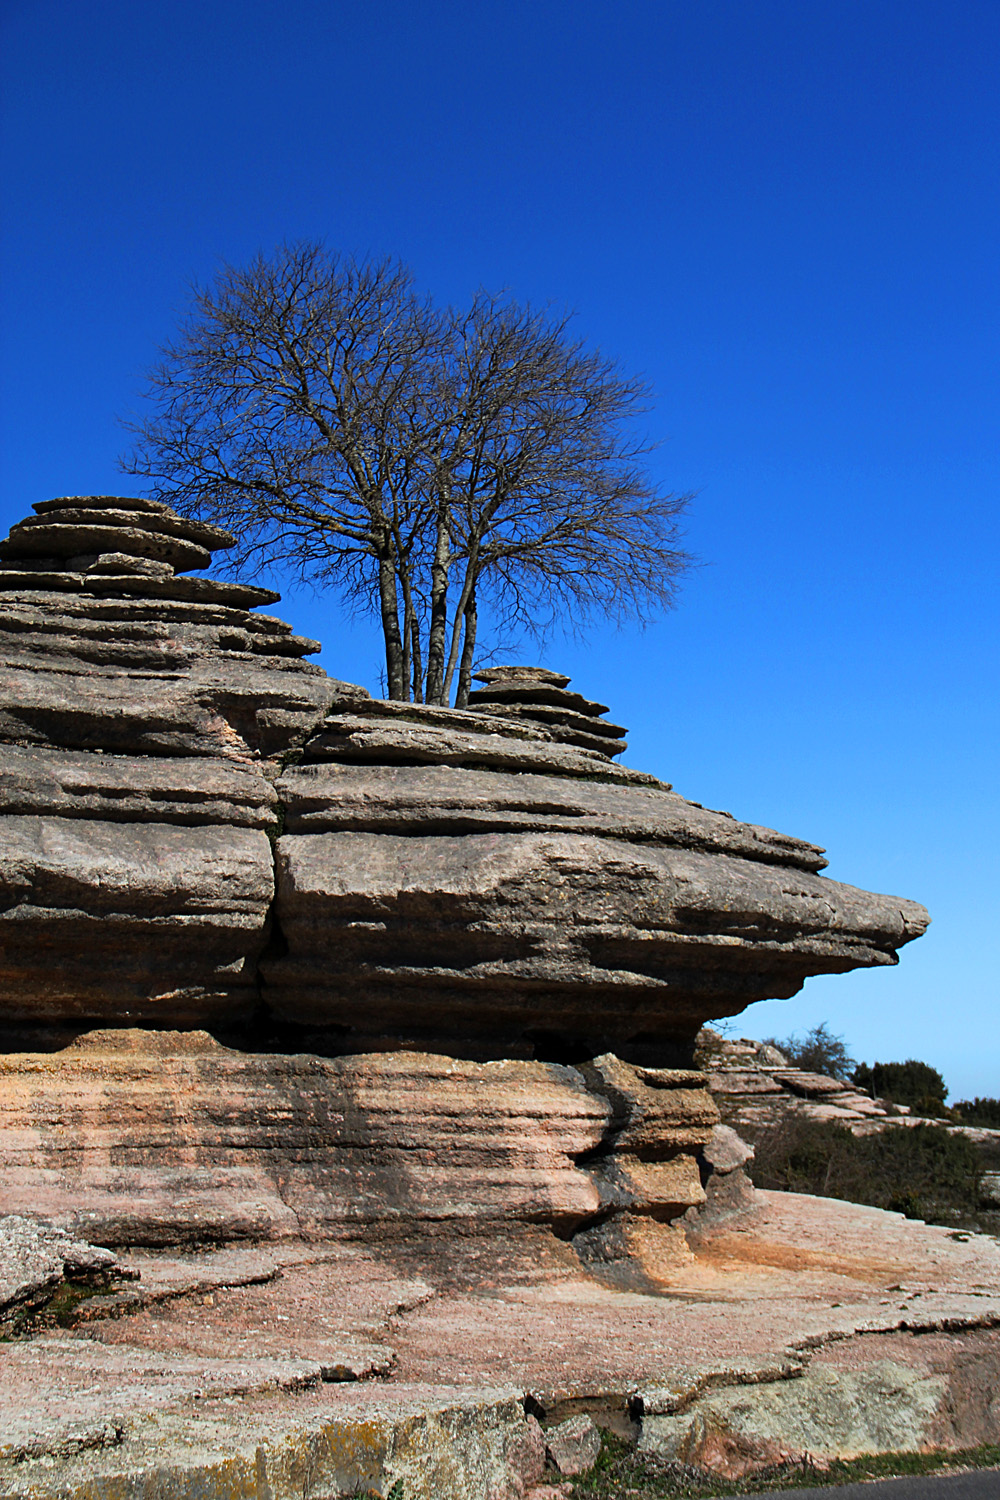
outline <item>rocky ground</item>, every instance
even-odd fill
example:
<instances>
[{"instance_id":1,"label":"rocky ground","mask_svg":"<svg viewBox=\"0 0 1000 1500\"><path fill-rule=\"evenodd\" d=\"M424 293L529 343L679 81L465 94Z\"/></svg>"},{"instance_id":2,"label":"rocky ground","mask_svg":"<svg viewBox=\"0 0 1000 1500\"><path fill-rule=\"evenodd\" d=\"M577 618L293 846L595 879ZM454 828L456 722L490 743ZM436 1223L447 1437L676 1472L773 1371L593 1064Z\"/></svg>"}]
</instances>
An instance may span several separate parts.
<instances>
[{"instance_id":1,"label":"rocky ground","mask_svg":"<svg viewBox=\"0 0 1000 1500\"><path fill-rule=\"evenodd\" d=\"M1000 1246L991 1238L959 1234L830 1200L760 1192L755 1212L689 1228L690 1254L659 1281L630 1291L581 1267L523 1226L506 1256L473 1235L367 1248L294 1242L182 1253L120 1253L117 1268L88 1263L89 1284L81 1283L81 1254L66 1237L41 1248L21 1276L4 1282L10 1332L1 1347L0 1496L14 1497L339 1496L370 1487L411 1500L511 1500L566 1479L589 1441L584 1415L651 1452L735 1475L793 1457L975 1445L1000 1434ZM48 1278L60 1256L72 1281L50 1303L24 1286Z\"/></svg>"}]
</instances>

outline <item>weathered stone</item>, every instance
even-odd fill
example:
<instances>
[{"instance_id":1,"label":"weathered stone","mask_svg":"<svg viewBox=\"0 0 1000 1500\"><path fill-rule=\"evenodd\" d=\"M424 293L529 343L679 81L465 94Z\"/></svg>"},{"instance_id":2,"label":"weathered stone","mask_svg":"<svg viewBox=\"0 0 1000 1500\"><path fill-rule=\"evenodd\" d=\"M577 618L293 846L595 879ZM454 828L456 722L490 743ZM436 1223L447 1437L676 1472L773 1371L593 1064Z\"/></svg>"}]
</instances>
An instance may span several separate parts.
<instances>
[{"instance_id":1,"label":"weathered stone","mask_svg":"<svg viewBox=\"0 0 1000 1500\"><path fill-rule=\"evenodd\" d=\"M546 1439L541 1427L534 1415L528 1415L524 1426L513 1431L505 1444L505 1455L508 1465L524 1492L530 1492L544 1476L546 1456Z\"/></svg>"},{"instance_id":2,"label":"weathered stone","mask_svg":"<svg viewBox=\"0 0 1000 1500\"><path fill-rule=\"evenodd\" d=\"M640 1263L656 1277L684 1241L672 1222L704 1199L697 1158L716 1117L698 1075L686 1069L699 1023L768 996L792 995L807 975L895 961L895 948L923 930L923 909L822 879L822 850L687 802L653 777L611 763L625 733L557 674L534 668L489 669L474 711L381 702L301 661L318 644L240 606L274 598L268 592L170 574L232 538L159 505L100 496L46 504L11 533L0 574L0 791L0 974L4 1024L22 1034L99 1021L160 1027L222 1025L250 1059L309 1040L320 1081L307 1111L322 1171L218 1144L207 1126L183 1177L142 1185L148 1158L134 1162L117 1219L107 1203L109 1167L90 1156L85 1197L131 1234L280 1237L292 1223L318 1237L422 1222L531 1222L578 1238L584 1260ZM466 1172L466 1135L482 1132L483 1094L504 1119L528 1111L517 1149L498 1122L489 1160ZM531 1144L544 1117L582 1109L597 1135L550 1153ZM373 1089L378 1129L353 1143L327 1133L327 1117ZM432 1117L424 1160L408 1145L424 1102L441 1094L443 1115L463 1122L461 1150ZM220 1061L208 1051L198 1068L213 1077ZM128 1147L106 1143L123 1171ZM122 1115L123 1142L138 1124ZM283 1099L289 1083L267 1083Z\"/></svg>"},{"instance_id":3,"label":"weathered stone","mask_svg":"<svg viewBox=\"0 0 1000 1500\"><path fill-rule=\"evenodd\" d=\"M716 1390L698 1400L681 1415L648 1417L644 1422L640 1450L668 1460L708 1469L729 1479L738 1479L755 1470L787 1462L878 1453L906 1452L926 1448L949 1387L945 1376L923 1374L891 1360L879 1360L856 1374L819 1366L794 1379L748 1390L744 1387Z\"/></svg>"},{"instance_id":4,"label":"weathered stone","mask_svg":"<svg viewBox=\"0 0 1000 1500\"><path fill-rule=\"evenodd\" d=\"M488 688L471 691L469 701L472 708L482 708L489 704L507 705L512 704L535 704L567 711L595 719L609 712L608 706L589 700L578 694L543 683L524 683L513 681L495 681Z\"/></svg>"},{"instance_id":5,"label":"weathered stone","mask_svg":"<svg viewBox=\"0 0 1000 1500\"><path fill-rule=\"evenodd\" d=\"M126 756L69 751L45 746L25 746L0 743L0 802L6 816L47 815L121 823L217 824L271 830L278 827L278 802L274 788L255 765L222 757Z\"/></svg>"},{"instance_id":6,"label":"weathered stone","mask_svg":"<svg viewBox=\"0 0 1000 1500\"><path fill-rule=\"evenodd\" d=\"M25 522L13 528L7 540L0 545L0 554L6 561L39 554L70 557L82 553L100 553L116 551L166 562L178 572L207 567L212 559L207 548L181 538L127 524L114 524L119 518L118 513L106 512L110 524L88 523L82 520L67 524L45 521Z\"/></svg>"},{"instance_id":7,"label":"weathered stone","mask_svg":"<svg viewBox=\"0 0 1000 1500\"><path fill-rule=\"evenodd\" d=\"M112 1251L74 1239L61 1230L15 1215L0 1217L0 1328L44 1306L67 1279L91 1285L108 1285L113 1279L125 1279L136 1274L122 1267Z\"/></svg>"},{"instance_id":8,"label":"weathered stone","mask_svg":"<svg viewBox=\"0 0 1000 1500\"><path fill-rule=\"evenodd\" d=\"M24 570L0 569L0 815L0 1022L8 1026L95 1018L172 1025L253 1013L259 1001L258 958L269 936L274 887L272 851L266 835L278 826L277 798L260 762L301 746L339 689L321 670L298 659L317 644L294 636L287 624L232 606L274 599L273 593L173 577L173 565L201 565L211 547L232 545L228 534L155 506L99 497L46 505L39 516L15 528L5 554L24 558ZM46 570L53 553L93 572L52 574Z\"/></svg>"},{"instance_id":9,"label":"weathered stone","mask_svg":"<svg viewBox=\"0 0 1000 1500\"><path fill-rule=\"evenodd\" d=\"M505 1456L527 1423L517 1393L508 1388L321 1387L308 1369L286 1360L255 1370L231 1361L205 1362L202 1381L193 1362L122 1359L116 1386L106 1381L103 1413L73 1419L74 1410L90 1410L81 1387L88 1378L92 1388L100 1361L79 1345L67 1351L67 1365L59 1365L59 1349L53 1344L49 1362L53 1377L44 1410L21 1416L22 1379L12 1391L11 1439L0 1451L0 1483L5 1500L88 1500L95 1495L142 1495L144 1500L176 1500L180 1495L216 1500L302 1500L303 1493L333 1497L397 1491L409 1500L520 1500L525 1487Z\"/></svg>"},{"instance_id":10,"label":"weathered stone","mask_svg":"<svg viewBox=\"0 0 1000 1500\"><path fill-rule=\"evenodd\" d=\"M387 723L383 704L374 704L362 714L341 713L328 719L308 746L307 759L382 764L418 764L492 768L505 771L553 773L562 776L588 777L609 782L660 785L653 776L611 764L603 754L554 741L545 729L495 717L477 733L466 721L447 727L435 721L442 711L432 710L424 717L410 705L402 722Z\"/></svg>"},{"instance_id":11,"label":"weathered stone","mask_svg":"<svg viewBox=\"0 0 1000 1500\"><path fill-rule=\"evenodd\" d=\"M569 1419L547 1430L545 1434L547 1456L561 1474L570 1477L589 1471L595 1464L601 1450L601 1434L591 1418L585 1413Z\"/></svg>"},{"instance_id":12,"label":"weathered stone","mask_svg":"<svg viewBox=\"0 0 1000 1500\"><path fill-rule=\"evenodd\" d=\"M142 512L147 515L164 515L172 509L163 502L143 497L125 497L102 495L92 496L64 496L34 503L31 509L40 515L69 508L78 508L82 505L89 509L112 509Z\"/></svg>"},{"instance_id":13,"label":"weathered stone","mask_svg":"<svg viewBox=\"0 0 1000 1500\"><path fill-rule=\"evenodd\" d=\"M754 1148L742 1139L731 1127L724 1125L715 1125L703 1149L703 1155L715 1174L726 1175L744 1166L754 1158Z\"/></svg>"},{"instance_id":14,"label":"weathered stone","mask_svg":"<svg viewBox=\"0 0 1000 1500\"><path fill-rule=\"evenodd\" d=\"M545 668L528 666L520 664L511 664L483 669L472 674L474 680L488 684L510 680L539 684L546 684L559 688L566 687L571 680L568 676Z\"/></svg>"},{"instance_id":15,"label":"weathered stone","mask_svg":"<svg viewBox=\"0 0 1000 1500\"><path fill-rule=\"evenodd\" d=\"M184 827L163 823L140 824L12 815L3 819L0 853L0 980L6 1022L94 1018L176 1024L252 1009L256 999L256 961L265 941L273 887L270 845L265 833L251 829L208 825Z\"/></svg>"},{"instance_id":16,"label":"weathered stone","mask_svg":"<svg viewBox=\"0 0 1000 1500\"><path fill-rule=\"evenodd\" d=\"M223 528L180 515L168 505L150 501L140 506L133 499L114 497L90 497L80 496L39 503L33 506L37 518L29 518L21 524L27 526L47 525L54 521L63 524L88 524L95 520L103 525L140 526L146 530L179 538L213 551L231 548L237 543L235 537Z\"/></svg>"},{"instance_id":17,"label":"weathered stone","mask_svg":"<svg viewBox=\"0 0 1000 1500\"><path fill-rule=\"evenodd\" d=\"M464 1037L485 1026L507 1042L541 1027L592 1054L609 1049L638 1061L654 1061L650 1050L682 1039L688 1047L705 1018L736 1012L756 999L795 994L808 974L895 962L894 949L922 931L927 917L918 905L862 892L797 870L686 850L562 833L431 837L348 833L286 836L279 840L276 912L289 952L263 964L269 1005L286 1020L351 1026L363 993L366 1024L391 1030L436 1027Z\"/></svg>"},{"instance_id":18,"label":"weathered stone","mask_svg":"<svg viewBox=\"0 0 1000 1500\"><path fill-rule=\"evenodd\" d=\"M544 725L555 741L579 746L594 753L609 757L622 753L627 747L624 741L626 730L603 719L606 708L565 690L570 679L543 669L531 669L515 666L507 666L488 670L475 676L487 686L470 694L470 703L491 715L513 721L535 721Z\"/></svg>"},{"instance_id":19,"label":"weathered stone","mask_svg":"<svg viewBox=\"0 0 1000 1500\"><path fill-rule=\"evenodd\" d=\"M223 1047L203 1033L92 1031L58 1053L0 1054L0 1167L7 1204L108 1244L265 1240L300 1234L315 1240L419 1230L421 1222L446 1223L465 1233L498 1233L503 1225L539 1224L568 1235L590 1219L612 1213L680 1212L702 1196L694 1156L710 1129L714 1112L705 1092L669 1089L647 1090L624 1065L618 1071L641 1101L646 1142L643 1161L621 1146L621 1113L574 1068L534 1062L469 1062L405 1051L339 1058L242 1052Z\"/></svg>"},{"instance_id":20,"label":"weathered stone","mask_svg":"<svg viewBox=\"0 0 1000 1500\"><path fill-rule=\"evenodd\" d=\"M582 1411L625 1435L631 1414L643 1428L656 1416L681 1413L718 1391L739 1395L751 1417L758 1397L766 1413L775 1389L820 1366L837 1373L845 1399L822 1402L834 1420L862 1385L856 1377L886 1359L907 1373L900 1383L944 1381L943 1395L924 1429L929 1447L962 1448L995 1438L1000 1347L997 1242L984 1236L964 1238L875 1210L788 1194L761 1194L765 1207L751 1226L713 1237L672 1268L667 1286L617 1290L565 1264L526 1264L510 1278L480 1241L471 1247L460 1275L444 1252L471 1242L450 1225L422 1259L434 1272L418 1285L400 1272L415 1256L403 1241L375 1246L290 1244L165 1256L149 1251L128 1257L143 1276L134 1289L155 1299L130 1315L89 1319L73 1339L47 1334L29 1344L0 1343L0 1489L21 1499L129 1491L172 1497L187 1483L203 1495L259 1494L265 1478L276 1496L302 1494L303 1472L336 1494L375 1485L386 1494L398 1480L416 1496L521 1499L537 1456L522 1398L551 1425ZM331 1385L317 1379L334 1344L378 1343L388 1337L395 1357L390 1378ZM505 1381L504 1419L492 1401Z\"/></svg>"},{"instance_id":21,"label":"weathered stone","mask_svg":"<svg viewBox=\"0 0 1000 1500\"><path fill-rule=\"evenodd\" d=\"M278 785L289 832L421 832L426 834L561 831L620 839L636 844L664 845L729 855L818 873L827 863L820 848L765 828L739 822L726 813L712 811L690 802L656 781L623 786L613 768L590 779L552 775L516 774L443 765L361 766L328 762L289 766Z\"/></svg>"},{"instance_id":22,"label":"weathered stone","mask_svg":"<svg viewBox=\"0 0 1000 1500\"><path fill-rule=\"evenodd\" d=\"M170 564L143 557L133 557L121 552L99 554L84 570L89 574L105 574L118 575L126 573L155 578L168 578L173 576L173 569Z\"/></svg>"},{"instance_id":23,"label":"weathered stone","mask_svg":"<svg viewBox=\"0 0 1000 1500\"><path fill-rule=\"evenodd\" d=\"M506 719L514 723L523 722L539 724L546 728L556 742L576 744L609 756L622 753L628 747L623 736L628 732L619 726L612 726L601 720L562 710L539 706L499 705L490 706L490 717Z\"/></svg>"}]
</instances>

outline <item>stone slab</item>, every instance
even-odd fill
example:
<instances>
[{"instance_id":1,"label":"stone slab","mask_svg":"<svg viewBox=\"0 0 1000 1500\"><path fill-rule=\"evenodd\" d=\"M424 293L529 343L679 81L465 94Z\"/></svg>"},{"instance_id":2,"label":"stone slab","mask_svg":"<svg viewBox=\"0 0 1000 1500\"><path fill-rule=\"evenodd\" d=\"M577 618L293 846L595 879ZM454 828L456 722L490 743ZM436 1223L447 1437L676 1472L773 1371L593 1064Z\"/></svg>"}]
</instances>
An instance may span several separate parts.
<instances>
[{"instance_id":1,"label":"stone slab","mask_svg":"<svg viewBox=\"0 0 1000 1500\"><path fill-rule=\"evenodd\" d=\"M343 1467L313 1470L331 1496L371 1483L385 1493L399 1479L408 1497L514 1500L525 1488L524 1456L535 1452L521 1399L551 1428L581 1413L620 1430L638 1429L647 1448L672 1446L730 1475L801 1452L840 1454L916 1442L948 1449L995 1439L1000 1358L1000 1245L984 1236L966 1236L831 1200L762 1192L757 1209L740 1227L695 1238L693 1254L657 1284L627 1291L557 1261L539 1258L512 1280L498 1255L450 1241L326 1249L288 1245L270 1251L127 1257L153 1295L136 1311L0 1348L5 1401L0 1424L0 1496L23 1500L129 1495L141 1481L144 1496L259 1496L262 1474L276 1496L297 1494L289 1479L319 1454L344 1456ZM321 1347L351 1340L392 1349L389 1373L358 1382L323 1380Z\"/></svg>"}]
</instances>

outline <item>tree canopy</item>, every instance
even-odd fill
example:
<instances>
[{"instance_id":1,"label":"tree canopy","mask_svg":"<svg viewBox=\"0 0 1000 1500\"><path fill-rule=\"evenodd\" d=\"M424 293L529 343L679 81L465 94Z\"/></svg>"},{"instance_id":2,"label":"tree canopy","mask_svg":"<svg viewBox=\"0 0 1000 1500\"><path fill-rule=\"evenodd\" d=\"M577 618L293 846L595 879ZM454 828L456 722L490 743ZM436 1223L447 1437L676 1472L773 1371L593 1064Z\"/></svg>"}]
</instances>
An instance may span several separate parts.
<instances>
[{"instance_id":1,"label":"tree canopy","mask_svg":"<svg viewBox=\"0 0 1000 1500\"><path fill-rule=\"evenodd\" d=\"M899 1062L876 1062L869 1066L863 1063L858 1065L853 1074L854 1083L874 1096L887 1099L894 1103L906 1105L928 1115L939 1115L943 1113L948 1090L941 1072L928 1064L914 1058Z\"/></svg>"},{"instance_id":2,"label":"tree canopy","mask_svg":"<svg viewBox=\"0 0 1000 1500\"><path fill-rule=\"evenodd\" d=\"M540 638L557 622L578 626L594 616L643 623L674 601L678 579L690 560L680 545L680 521L687 498L661 493L644 468L650 447L634 430L650 396L646 385L570 335L569 320L481 292L467 309L438 309L416 293L408 270L393 261L359 262L308 244L287 246L242 268L224 264L211 284L194 290L187 314L148 377L146 414L127 424L135 440L121 467L147 480L151 495L231 529L240 540L230 565L243 570L274 565L338 590L350 607L374 610L382 626L390 698L466 704L484 604L496 628L526 631Z\"/></svg>"},{"instance_id":3,"label":"tree canopy","mask_svg":"<svg viewBox=\"0 0 1000 1500\"><path fill-rule=\"evenodd\" d=\"M855 1060L849 1056L843 1037L832 1033L827 1022L822 1022L802 1036L793 1035L784 1040L769 1038L765 1042L781 1051L795 1067L836 1078L845 1081L851 1076L851 1070L855 1065Z\"/></svg>"}]
</instances>

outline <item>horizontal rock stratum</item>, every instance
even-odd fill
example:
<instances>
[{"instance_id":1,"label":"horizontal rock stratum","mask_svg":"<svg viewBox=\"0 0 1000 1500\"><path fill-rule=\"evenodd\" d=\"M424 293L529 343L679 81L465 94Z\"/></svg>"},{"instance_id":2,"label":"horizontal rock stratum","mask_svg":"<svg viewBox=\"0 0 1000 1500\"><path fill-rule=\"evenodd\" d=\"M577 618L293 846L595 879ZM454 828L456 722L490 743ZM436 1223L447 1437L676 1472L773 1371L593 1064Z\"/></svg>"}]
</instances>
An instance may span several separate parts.
<instances>
[{"instance_id":1,"label":"horizontal rock stratum","mask_svg":"<svg viewBox=\"0 0 1000 1500\"><path fill-rule=\"evenodd\" d=\"M928 922L922 907L827 880L821 848L689 802L651 775L620 765L626 730L556 672L519 666L487 669L467 711L380 701L303 660L320 648L259 608L277 596L243 584L186 576L234 539L151 500L92 495L44 502L0 544L0 1003L14 1078L46 1078L36 1106L18 1091L8 1131L27 1128L29 1158L6 1154L25 1209L43 1192L60 1219L103 1224L106 1237L190 1235L179 1171L209 1169L215 1186L202 1203L215 1237L230 1238L244 1220L279 1236L290 1209L273 1184L300 1182L311 1235L459 1217L467 1225L534 1220L579 1240L591 1259L658 1258L657 1231L703 1197L696 1160L716 1113L690 1062L698 1027L765 997L791 997L808 976L888 963ZM87 1093L87 1057L65 1047L82 1030L100 1032L105 1092ZM304 1133L293 1162L280 1154L284 1118ZM674 1122L631 1139L634 1112ZM126 1105L154 1078L145 1125ZM176 1030L207 1033L195 1054L168 1039ZM84 1087L70 1130L55 1126ZM226 1099L224 1123L210 1103Z\"/></svg>"}]
</instances>

